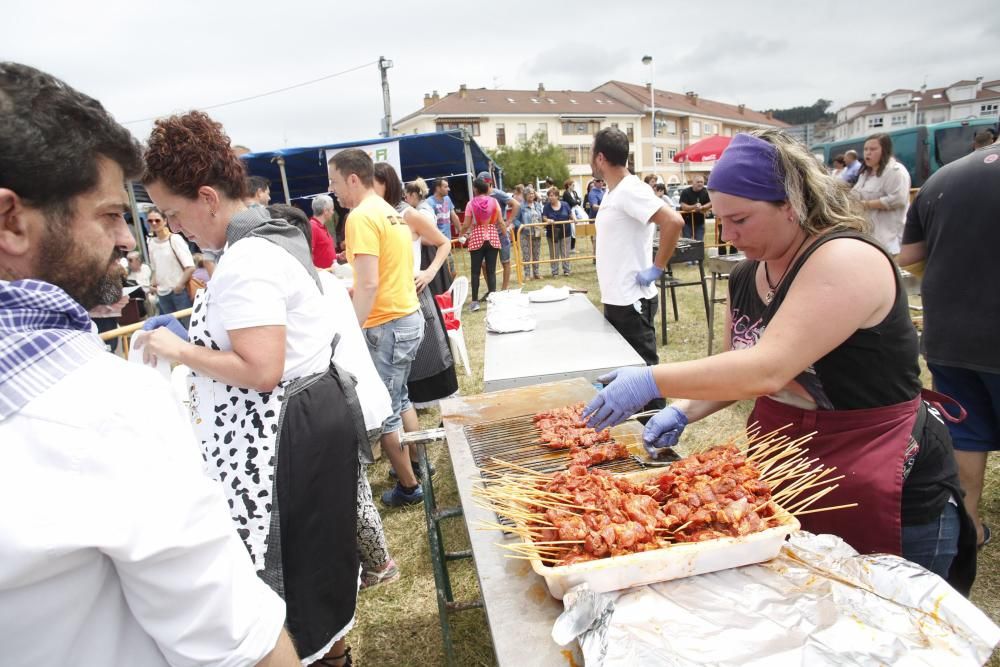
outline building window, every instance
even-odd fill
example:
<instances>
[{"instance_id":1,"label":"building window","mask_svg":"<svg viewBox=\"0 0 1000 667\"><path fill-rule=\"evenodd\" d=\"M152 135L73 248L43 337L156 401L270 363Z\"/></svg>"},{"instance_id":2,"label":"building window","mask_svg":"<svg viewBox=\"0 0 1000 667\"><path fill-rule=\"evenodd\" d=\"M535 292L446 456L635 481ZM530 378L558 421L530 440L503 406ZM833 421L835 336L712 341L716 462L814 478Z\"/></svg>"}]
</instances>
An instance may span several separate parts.
<instances>
[{"instance_id":1,"label":"building window","mask_svg":"<svg viewBox=\"0 0 1000 667\"><path fill-rule=\"evenodd\" d=\"M916 122L918 125L926 123L925 122L925 112L921 111L917 112Z\"/></svg>"},{"instance_id":2,"label":"building window","mask_svg":"<svg viewBox=\"0 0 1000 667\"><path fill-rule=\"evenodd\" d=\"M732 136L732 130L730 127L726 127L725 129L724 127L724 136L728 136L726 137Z\"/></svg>"},{"instance_id":3,"label":"building window","mask_svg":"<svg viewBox=\"0 0 1000 667\"><path fill-rule=\"evenodd\" d=\"M657 164L663 164L663 149L660 147L655 147L654 152L654 162Z\"/></svg>"},{"instance_id":4,"label":"building window","mask_svg":"<svg viewBox=\"0 0 1000 667\"><path fill-rule=\"evenodd\" d=\"M528 137L527 134L527 123L520 123L517 125L518 131L518 142L521 143L527 142Z\"/></svg>"},{"instance_id":5,"label":"building window","mask_svg":"<svg viewBox=\"0 0 1000 667\"><path fill-rule=\"evenodd\" d=\"M868 128L882 128L884 125L884 116L870 116L867 120L867 124Z\"/></svg>"},{"instance_id":6,"label":"building window","mask_svg":"<svg viewBox=\"0 0 1000 667\"><path fill-rule=\"evenodd\" d=\"M505 126L501 123L497 123L495 127L496 127L496 146L506 146Z\"/></svg>"},{"instance_id":7,"label":"building window","mask_svg":"<svg viewBox=\"0 0 1000 667\"><path fill-rule=\"evenodd\" d=\"M666 132L669 135L677 135L677 124L675 120L667 120L663 123L665 124Z\"/></svg>"},{"instance_id":8,"label":"building window","mask_svg":"<svg viewBox=\"0 0 1000 667\"><path fill-rule=\"evenodd\" d=\"M691 121L691 135L695 137L701 136L701 121Z\"/></svg>"},{"instance_id":9,"label":"building window","mask_svg":"<svg viewBox=\"0 0 1000 667\"><path fill-rule=\"evenodd\" d=\"M634 123L626 123L626 132L627 138L629 142L634 142Z\"/></svg>"},{"instance_id":10,"label":"building window","mask_svg":"<svg viewBox=\"0 0 1000 667\"><path fill-rule=\"evenodd\" d=\"M579 147L575 146L562 146L563 150L566 156L567 162L572 165L579 164Z\"/></svg>"},{"instance_id":11,"label":"building window","mask_svg":"<svg viewBox=\"0 0 1000 667\"><path fill-rule=\"evenodd\" d=\"M619 126L618 122L611 122L610 125L610 127L617 129L619 128Z\"/></svg>"},{"instance_id":12,"label":"building window","mask_svg":"<svg viewBox=\"0 0 1000 667\"><path fill-rule=\"evenodd\" d=\"M668 149L667 154L667 158L672 161L678 152L677 149Z\"/></svg>"},{"instance_id":13,"label":"building window","mask_svg":"<svg viewBox=\"0 0 1000 667\"><path fill-rule=\"evenodd\" d=\"M480 136L480 122L437 122L436 127L437 131L458 130L464 130L473 136Z\"/></svg>"},{"instance_id":14,"label":"building window","mask_svg":"<svg viewBox=\"0 0 1000 667\"><path fill-rule=\"evenodd\" d=\"M593 134L599 130L600 126L599 122L573 121L562 121L562 135L574 135L579 136Z\"/></svg>"},{"instance_id":15,"label":"building window","mask_svg":"<svg viewBox=\"0 0 1000 667\"><path fill-rule=\"evenodd\" d=\"M627 167L631 172L635 173L635 164L634 153L630 153L627 160Z\"/></svg>"},{"instance_id":16,"label":"building window","mask_svg":"<svg viewBox=\"0 0 1000 667\"><path fill-rule=\"evenodd\" d=\"M543 144L548 144L548 127L547 123L543 122L539 123L537 133L541 136L541 140Z\"/></svg>"},{"instance_id":17,"label":"building window","mask_svg":"<svg viewBox=\"0 0 1000 667\"><path fill-rule=\"evenodd\" d=\"M895 127L907 125L907 114L895 114L891 116L891 125Z\"/></svg>"},{"instance_id":18,"label":"building window","mask_svg":"<svg viewBox=\"0 0 1000 667\"><path fill-rule=\"evenodd\" d=\"M980 116L991 116L998 115L998 109L1000 106L998 103L989 103L987 104L982 104L980 107Z\"/></svg>"},{"instance_id":19,"label":"building window","mask_svg":"<svg viewBox=\"0 0 1000 667\"><path fill-rule=\"evenodd\" d=\"M715 134L716 130L714 124L708 123L704 123L703 130L705 135L707 136Z\"/></svg>"}]
</instances>

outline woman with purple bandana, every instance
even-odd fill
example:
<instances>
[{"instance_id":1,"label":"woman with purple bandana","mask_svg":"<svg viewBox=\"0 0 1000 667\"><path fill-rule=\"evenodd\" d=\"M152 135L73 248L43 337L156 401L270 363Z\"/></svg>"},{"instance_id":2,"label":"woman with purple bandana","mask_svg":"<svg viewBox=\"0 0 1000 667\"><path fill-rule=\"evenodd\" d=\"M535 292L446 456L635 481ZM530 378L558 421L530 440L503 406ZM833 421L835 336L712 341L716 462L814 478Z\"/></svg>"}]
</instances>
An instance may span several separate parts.
<instances>
[{"instance_id":1,"label":"woman with purple bandana","mask_svg":"<svg viewBox=\"0 0 1000 667\"><path fill-rule=\"evenodd\" d=\"M918 362L918 340L909 315L906 293L892 259L870 235L869 224L844 183L826 174L805 147L780 132L769 130L736 136L711 173L709 183L714 209L722 224L722 239L745 253L747 258L730 273L725 352L699 360L619 370L601 379L606 386L585 410L590 425L598 429L622 422L656 396L678 398L645 426L644 443L651 455L676 444L685 426L743 399L756 401L748 423L758 423L763 433L786 426L782 433L792 438L817 432L807 446L810 454L846 476L823 503L833 505L857 502L859 507L801 517L806 531L837 534L862 553L893 553L922 564L967 593L975 574L975 531L962 506L955 461L947 428L923 399Z\"/></svg>"}]
</instances>

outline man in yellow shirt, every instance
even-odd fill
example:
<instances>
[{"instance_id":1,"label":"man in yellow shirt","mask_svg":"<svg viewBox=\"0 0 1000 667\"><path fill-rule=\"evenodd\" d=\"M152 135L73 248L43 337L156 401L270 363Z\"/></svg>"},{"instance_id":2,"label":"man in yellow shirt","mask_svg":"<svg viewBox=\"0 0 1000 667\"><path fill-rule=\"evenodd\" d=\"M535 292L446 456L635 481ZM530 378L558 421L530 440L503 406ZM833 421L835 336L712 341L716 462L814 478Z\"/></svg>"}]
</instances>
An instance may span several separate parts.
<instances>
[{"instance_id":1,"label":"man in yellow shirt","mask_svg":"<svg viewBox=\"0 0 1000 667\"><path fill-rule=\"evenodd\" d=\"M347 257L354 270L353 304L376 368L391 396L393 413L382 425L381 444L397 474L397 486L382 495L382 502L391 507L421 502L423 495L405 448L401 445L402 413L411 408L407 390L407 382L411 366L423 337L424 322L414 284L413 254L410 230L400 214L373 191L373 162L363 150L348 149L333 156L329 163L330 186L340 203L351 210L347 218L345 236Z\"/></svg>"}]
</instances>

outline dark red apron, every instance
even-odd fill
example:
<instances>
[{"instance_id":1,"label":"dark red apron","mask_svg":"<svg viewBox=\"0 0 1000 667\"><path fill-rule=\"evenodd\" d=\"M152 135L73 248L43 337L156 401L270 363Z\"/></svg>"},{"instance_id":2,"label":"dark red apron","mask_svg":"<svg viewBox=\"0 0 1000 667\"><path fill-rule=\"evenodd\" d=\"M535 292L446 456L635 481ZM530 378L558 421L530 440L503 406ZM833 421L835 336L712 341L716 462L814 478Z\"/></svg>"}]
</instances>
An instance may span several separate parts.
<instances>
[{"instance_id":1,"label":"dark red apron","mask_svg":"<svg viewBox=\"0 0 1000 667\"><path fill-rule=\"evenodd\" d=\"M799 519L804 530L815 533L831 533L840 537L862 554L875 553L901 554L901 510L904 457L922 399L918 396L912 400L889 406L871 409L822 411L796 408L765 397L758 398L747 423L757 423L762 434L792 424L780 432L792 439L817 431L806 445L810 457L816 457L824 466L837 468L837 475L842 474L846 477L838 481L839 487L816 502L810 509L858 502L858 507L804 515Z\"/></svg>"}]
</instances>

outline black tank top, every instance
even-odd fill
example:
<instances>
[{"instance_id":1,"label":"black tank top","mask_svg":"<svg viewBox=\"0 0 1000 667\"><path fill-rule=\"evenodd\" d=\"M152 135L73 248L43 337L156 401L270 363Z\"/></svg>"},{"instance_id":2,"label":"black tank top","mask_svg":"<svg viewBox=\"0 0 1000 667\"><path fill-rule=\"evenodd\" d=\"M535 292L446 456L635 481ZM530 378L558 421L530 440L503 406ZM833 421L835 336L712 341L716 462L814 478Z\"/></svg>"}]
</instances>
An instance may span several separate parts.
<instances>
[{"instance_id":1,"label":"black tank top","mask_svg":"<svg viewBox=\"0 0 1000 667\"><path fill-rule=\"evenodd\" d=\"M871 328L856 330L850 337L795 378L807 391L821 410L845 410L881 407L913 399L922 389L919 375L917 334L910 318L907 298L899 273L896 269L896 296L892 308L883 321ZM896 268L893 259L872 239L854 231L843 231L822 236L797 259L778 288L771 304L765 304L756 291L755 278L758 262L749 260L740 263L730 274L729 296L732 319L731 342L733 349L752 347L759 339L770 320L779 309L798 272L811 255L824 243L837 238L854 238L878 248Z\"/></svg>"}]
</instances>

